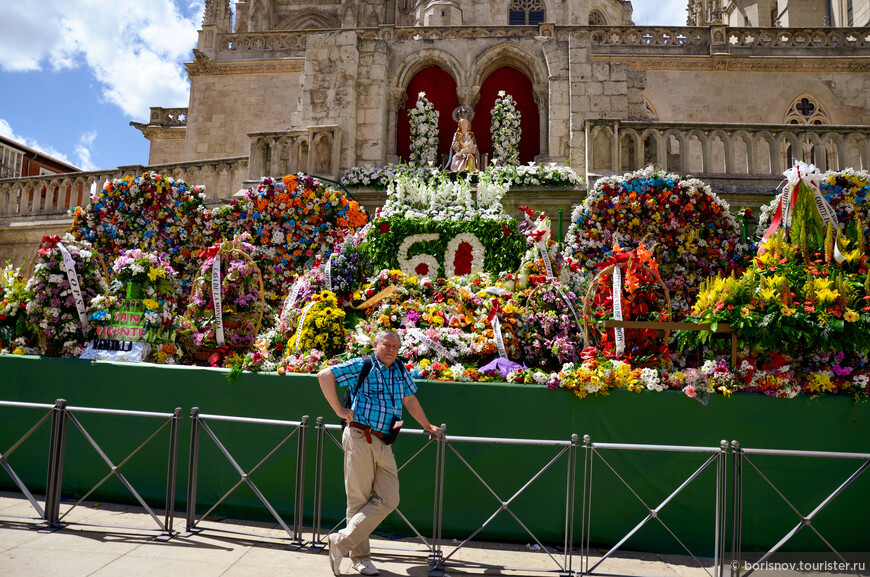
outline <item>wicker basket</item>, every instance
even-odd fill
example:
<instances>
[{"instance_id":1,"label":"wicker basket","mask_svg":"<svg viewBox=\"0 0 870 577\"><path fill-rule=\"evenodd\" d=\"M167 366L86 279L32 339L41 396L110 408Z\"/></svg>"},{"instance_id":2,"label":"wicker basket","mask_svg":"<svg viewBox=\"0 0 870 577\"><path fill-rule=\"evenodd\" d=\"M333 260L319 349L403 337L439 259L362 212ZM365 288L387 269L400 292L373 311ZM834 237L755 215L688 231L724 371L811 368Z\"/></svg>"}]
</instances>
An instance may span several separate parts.
<instances>
[{"instance_id":1,"label":"wicker basket","mask_svg":"<svg viewBox=\"0 0 870 577\"><path fill-rule=\"evenodd\" d=\"M590 332L591 312L594 293L601 279L611 275L616 265L610 265L600 271L591 282L584 299L583 315L584 333L584 347L590 347ZM665 344L670 340L670 329L647 329L625 328L626 349L630 350L634 346L645 344L653 338L644 333L648 331L656 331L663 336L656 338ZM649 273L662 289L664 297L665 312L669 321L672 315L671 303L668 290L658 273L644 264L638 265ZM633 366L651 366L657 363L642 363Z\"/></svg>"},{"instance_id":2,"label":"wicker basket","mask_svg":"<svg viewBox=\"0 0 870 577\"><path fill-rule=\"evenodd\" d=\"M265 298L262 274L259 268L248 254L238 249L232 249L228 254L234 257L241 257L253 264L257 280L259 292L259 305L256 312L246 313L223 313L223 325L225 329L234 329L255 317L253 335L255 339L259 332L261 325L265 307ZM179 340L189 355L197 364L208 365L211 357L215 354L223 353L226 349L222 347L208 347L195 344L189 336L180 336ZM188 301L192 299L197 286L201 282L207 282L206 277L200 276L191 283L191 290ZM225 346L234 351L244 351L254 346L253 340L251 344L241 345L226 344Z\"/></svg>"}]
</instances>

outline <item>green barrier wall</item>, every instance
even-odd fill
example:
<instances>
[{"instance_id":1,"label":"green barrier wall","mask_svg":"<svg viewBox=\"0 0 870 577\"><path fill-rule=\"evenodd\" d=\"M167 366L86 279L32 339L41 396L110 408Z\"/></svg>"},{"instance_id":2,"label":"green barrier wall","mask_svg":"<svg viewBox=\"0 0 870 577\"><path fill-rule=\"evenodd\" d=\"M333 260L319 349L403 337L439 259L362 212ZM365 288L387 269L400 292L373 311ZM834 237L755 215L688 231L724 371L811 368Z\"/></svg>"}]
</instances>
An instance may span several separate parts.
<instances>
[{"instance_id":1,"label":"green barrier wall","mask_svg":"<svg viewBox=\"0 0 870 577\"><path fill-rule=\"evenodd\" d=\"M621 390L609 395L579 400L567 391L551 391L539 386L421 381L418 396L432 423L446 423L448 435L567 440L575 433L602 442L719 447L720 440L738 440L743 447L870 453L870 405L842 397L779 399L750 394L711 398L707 407L675 391L636 394ZM324 416L327 423L338 422L321 395L316 379L309 375L248 374L229 384L224 370L189 367L165 367L4 355L0 360L0 400L51 403L62 397L72 406L167 412L182 407L177 498L178 511L184 511L187 484L191 408L198 405L203 413L290 420L311 416L306 455L305 525L311 526L314 493L315 417ZM637 498L654 508L704 462L708 455L630 451L604 451L607 464L594 460L592 499L592 543L613 544L643 519L647 511ZM861 465L861 461L756 456L751 459L801 513L807 514ZM507 500L558 453L559 448L451 443L452 447L475 468L501 500ZM501 505L449 448L446 457L443 537L463 540L479 527ZM565 522L567 460L564 455L510 504L511 510L544 542L561 543ZM711 554L714 528L715 467L709 468L661 511L661 519L696 554ZM800 520L751 465L745 466L744 549L769 548ZM840 551L868 551L870 474L861 477L818 515L812 525ZM399 508L423 535L431 535L435 453L431 445L400 472L402 499ZM159 427L157 420L80 413L77 418L117 464ZM245 471L250 470L290 432L284 428L211 421L210 425ZM251 476L253 480L288 523L292 522L296 438L292 439ZM124 465L122 472L151 504L163 507L168 429ZM67 502L80 497L109 471L75 428L69 425L63 491ZM209 438L202 435L197 510L201 515L240 479ZM47 424L16 450L8 461L32 491L44 492L49 428ZM344 508L340 450L330 441L325 448L324 531L341 521ZM39 410L0 408L0 450L7 449L45 413ZM266 520L271 518L248 487L242 486L212 515ZM625 545L627 549L685 552L659 522L653 520ZM475 539L531 542L531 537L504 511ZM114 502L134 502L114 477L90 498ZM401 465L426 443L422 436L402 435L394 448ZM793 551L827 550L823 542L807 528L784 548ZM578 451L574 540L579 544L584 462L583 448ZM395 513L380 527L383 533L412 534ZM14 490L12 480L0 470L0 489ZM731 462L729 458L727 515L731 514ZM418 426L406 415L409 427Z\"/></svg>"}]
</instances>

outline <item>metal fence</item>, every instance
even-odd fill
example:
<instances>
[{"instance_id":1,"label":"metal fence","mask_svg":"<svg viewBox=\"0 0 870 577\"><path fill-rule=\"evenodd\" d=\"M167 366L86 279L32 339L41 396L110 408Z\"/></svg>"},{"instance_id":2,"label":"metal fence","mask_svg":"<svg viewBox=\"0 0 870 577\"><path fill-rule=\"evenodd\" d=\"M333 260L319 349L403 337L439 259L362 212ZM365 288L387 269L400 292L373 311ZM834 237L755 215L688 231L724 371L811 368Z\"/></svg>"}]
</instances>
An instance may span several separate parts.
<instances>
[{"instance_id":1,"label":"metal fence","mask_svg":"<svg viewBox=\"0 0 870 577\"><path fill-rule=\"evenodd\" d=\"M112 477L119 480L126 490L152 518L159 533L157 540L167 540L173 536L178 429L181 409L177 407L173 413L163 413L68 406L65 399L58 399L54 405L44 405L29 403L0 402L0 406L26 408L50 409L45 415L7 451L3 455L3 467L45 522L41 529L45 531L54 531L72 523L63 521L68 515ZM162 521L142 497L121 469L140 451L166 429L170 431L166 474L165 513ZM70 422L110 470L78 500L61 513L62 489L64 477L64 463L68 442L68 426ZM136 419L157 419L164 422L132 451L119 460L111 457L87 430L79 417L83 414L111 415ZM6 458L50 418L50 430L44 510L40 508L36 500L8 463Z\"/></svg>"},{"instance_id":2,"label":"metal fence","mask_svg":"<svg viewBox=\"0 0 870 577\"><path fill-rule=\"evenodd\" d=\"M398 467L400 474L411 462L433 469L432 509L406 516L400 509L395 511L423 547L399 550L425 553L430 577L441 577L450 567L484 569L488 575L506 571L597 576L605 563L645 526L660 526L679 548L712 577L724 577L726 538L730 526L731 575L739 575L744 556L743 515L747 486L756 491L760 483L744 484L750 475L762 479L798 518L795 525L771 545L757 562L769 560L803 529L811 530L841 562L849 560L812 521L870 468L870 453L855 453L744 448L736 441L722 441L719 446L647 445L593 442L590 437L553 440L458 436L429 438L422 430L403 430L403 452L411 455ZM170 414L70 406L61 398L54 405L0 401L0 410L17 410L15 424L24 422L20 435L0 456L0 466L30 503L46 530L63 528L67 514L115 476L154 520L162 541L172 537L180 408ZM324 475L328 446L343 451L338 426L316 419L311 540L303 539L308 420L290 421L203 414L195 407L191 413L190 447L185 536L205 530L249 534L199 524L238 488L246 484L287 535L288 548L318 553L324 549L326 535L338 529L344 520L323 531ZM857 469L824 495L809 512L803 512L765 471L770 459L790 458L859 461ZM547 567L517 567L471 564L461 561L456 553L466 547L501 514L515 521L533 541ZM165 429L169 429L165 517L161 520L120 469ZM532 493L535 482L545 474L565 474L564 521L559 540L538 538L535 526L514 507L519 496ZM110 470L61 515L60 506L69 423ZM471 476L478 489L494 498L494 511L470 534L448 545L443 535L446 517L462 512L445 505L444 491L462 483L457 472ZM164 422L135 449L120 459L110 457L78 418L85 414L119 416L126 421L155 418ZM700 485L708 496L693 505L712 539L713 559L705 563L687 541L661 514L691 487ZM296 483L282 506L293 511L292 524L285 521L253 480L253 475L295 437L295 468L291 473ZM638 520L625 523L623 536L602 555L593 560L591 537L604 516L597 499L627 491L645 512ZM669 454L684 461L691 473L655 501L637 491L624 467L628 462L647 476L641 454L663 459ZM197 516L197 488L204 434L240 478L218 499L211 499L206 512ZM45 499L42 505L15 469L9 457L37 444L29 440L49 422ZM247 471L221 439L219 423L231 423L232 430L262 432L263 428L282 430L275 445ZM474 466L469 454L472 446L481 446L512 467L514 476L525 480L507 491L495 487L500 472ZM531 451L544 464L531 466L510 458L509 450ZM431 536L418 529L410 519L423 519L432 514ZM47 457L42 444L39 451L31 451L25 456L35 461ZM327 497L342 511L344 495L338 492ZM578 485L581 490L579 519L574 502ZM575 523L580 520L579 541L575 541ZM580 564L574 567L574 556L579 547ZM582 469L576 461L580 449L583 453ZM727 483L729 463L732 483ZM866 531L869 527L855 527L855 531Z\"/></svg>"},{"instance_id":3,"label":"metal fence","mask_svg":"<svg viewBox=\"0 0 870 577\"><path fill-rule=\"evenodd\" d=\"M205 414L201 414L198 407L193 407L191 414L192 419L186 517L186 529L180 536L189 536L205 529L198 524L196 513L198 476L200 453L200 438L203 431L211 439L239 476L239 480L220 498L216 500L206 512L200 516L200 520L207 517L244 483L251 489L261 503L289 537L288 548L298 549L306 544L302 536L302 518L304 502L305 444L308 416L303 416L301 421L290 421ZM294 435L297 439L295 474L295 486L293 494L293 529L291 529L272 504L254 482L251 476L283 447ZM208 422L225 422L250 425L277 427L291 430L252 469L245 471L220 439ZM208 530L237 533L241 531L212 528Z\"/></svg>"}]
</instances>

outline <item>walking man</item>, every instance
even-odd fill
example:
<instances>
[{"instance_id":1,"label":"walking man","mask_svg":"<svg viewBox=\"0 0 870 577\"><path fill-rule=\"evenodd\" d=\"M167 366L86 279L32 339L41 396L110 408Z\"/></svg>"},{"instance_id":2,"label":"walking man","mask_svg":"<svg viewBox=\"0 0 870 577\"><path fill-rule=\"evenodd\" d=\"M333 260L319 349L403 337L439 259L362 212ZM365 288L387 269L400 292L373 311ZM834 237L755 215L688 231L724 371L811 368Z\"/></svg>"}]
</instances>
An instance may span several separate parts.
<instances>
[{"instance_id":1,"label":"walking man","mask_svg":"<svg viewBox=\"0 0 870 577\"><path fill-rule=\"evenodd\" d=\"M414 395L417 390L401 360L396 361L401 342L398 333L392 330L383 330L376 336L373 356L369 359L357 358L319 371L318 380L325 398L337 415L346 421L347 425L343 432L345 489L347 498L347 527L328 536L330 563L335 576L341 574L340 564L343 557L350 554L353 568L363 575L379 575L370 558L369 536L387 515L397 507L399 502L399 486L397 469L389 438L392 429L400 427L403 405L420 425L432 436L440 435L440 429L429 422L419 402ZM336 390L336 383L340 387L351 387L353 399L350 409L342 406Z\"/></svg>"}]
</instances>

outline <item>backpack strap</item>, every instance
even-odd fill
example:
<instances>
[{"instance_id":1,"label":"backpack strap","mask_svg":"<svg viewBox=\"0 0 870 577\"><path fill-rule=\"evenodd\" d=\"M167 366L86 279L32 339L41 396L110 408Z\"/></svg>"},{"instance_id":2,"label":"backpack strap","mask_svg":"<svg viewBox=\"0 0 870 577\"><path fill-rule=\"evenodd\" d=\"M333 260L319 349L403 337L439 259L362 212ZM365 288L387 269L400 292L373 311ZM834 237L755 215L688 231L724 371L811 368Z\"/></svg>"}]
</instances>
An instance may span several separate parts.
<instances>
[{"instance_id":1,"label":"backpack strap","mask_svg":"<svg viewBox=\"0 0 870 577\"><path fill-rule=\"evenodd\" d=\"M353 399L364 383L373 366L373 359L371 355L367 355L363 360L363 364L356 387L356 388L351 391L352 387L348 387L344 399L344 408L351 408Z\"/></svg>"}]
</instances>

